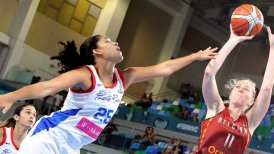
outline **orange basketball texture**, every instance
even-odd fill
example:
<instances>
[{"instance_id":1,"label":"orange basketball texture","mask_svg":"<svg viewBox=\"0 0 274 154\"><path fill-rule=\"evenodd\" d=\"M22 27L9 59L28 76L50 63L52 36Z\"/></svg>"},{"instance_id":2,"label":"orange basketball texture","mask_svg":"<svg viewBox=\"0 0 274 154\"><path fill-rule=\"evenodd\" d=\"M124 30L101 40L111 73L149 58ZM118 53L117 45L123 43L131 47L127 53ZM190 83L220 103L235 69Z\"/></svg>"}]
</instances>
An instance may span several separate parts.
<instances>
[{"instance_id":1,"label":"orange basketball texture","mask_svg":"<svg viewBox=\"0 0 274 154\"><path fill-rule=\"evenodd\" d=\"M261 30L263 26L264 20L263 16L261 12L256 6L249 4L243 4L235 9L231 17L231 22L232 28L235 33L240 36L249 36L258 34Z\"/></svg>"}]
</instances>

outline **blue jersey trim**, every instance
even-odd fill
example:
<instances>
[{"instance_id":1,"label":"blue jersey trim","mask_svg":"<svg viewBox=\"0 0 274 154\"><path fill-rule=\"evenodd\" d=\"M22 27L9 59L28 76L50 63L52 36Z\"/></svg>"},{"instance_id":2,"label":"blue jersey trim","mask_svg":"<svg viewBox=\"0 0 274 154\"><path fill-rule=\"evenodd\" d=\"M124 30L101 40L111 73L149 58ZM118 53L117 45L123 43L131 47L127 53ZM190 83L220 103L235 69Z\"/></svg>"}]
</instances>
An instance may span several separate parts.
<instances>
[{"instance_id":1,"label":"blue jersey trim","mask_svg":"<svg viewBox=\"0 0 274 154\"><path fill-rule=\"evenodd\" d=\"M36 127L31 136L32 136L40 132L40 131L47 130L48 132L49 128L52 128L56 126L60 123L67 119L68 117L73 116L77 114L81 108L79 109L74 109L63 111L59 111L54 113L51 117L50 117L45 118L44 116Z\"/></svg>"}]
</instances>

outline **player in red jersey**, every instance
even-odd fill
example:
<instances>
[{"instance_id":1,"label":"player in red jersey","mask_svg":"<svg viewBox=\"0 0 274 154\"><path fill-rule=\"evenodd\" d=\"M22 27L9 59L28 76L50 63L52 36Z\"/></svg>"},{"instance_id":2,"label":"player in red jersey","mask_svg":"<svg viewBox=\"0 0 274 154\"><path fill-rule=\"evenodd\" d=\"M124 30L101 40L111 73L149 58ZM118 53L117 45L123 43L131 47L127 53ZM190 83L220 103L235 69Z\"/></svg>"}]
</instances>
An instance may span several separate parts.
<instances>
[{"instance_id":1,"label":"player in red jersey","mask_svg":"<svg viewBox=\"0 0 274 154\"><path fill-rule=\"evenodd\" d=\"M267 29L269 38L270 50L269 57L260 91L257 97L256 97L255 83L247 79L232 79L230 83L231 91L229 97L229 106L225 108L224 102L221 98L217 88L215 76L228 55L237 44L243 41L252 39L253 36L249 37L243 36L238 36L231 30L231 34L229 39L220 51L216 58L211 60L207 66L205 71L202 88L203 94L207 107L206 119L202 122L200 139L199 137L198 150L194 153L199 154L208 154L212 153L217 154L242 154L248 146L252 135L268 110L272 93L272 89L274 81L274 36L268 26Z\"/></svg>"}]
</instances>

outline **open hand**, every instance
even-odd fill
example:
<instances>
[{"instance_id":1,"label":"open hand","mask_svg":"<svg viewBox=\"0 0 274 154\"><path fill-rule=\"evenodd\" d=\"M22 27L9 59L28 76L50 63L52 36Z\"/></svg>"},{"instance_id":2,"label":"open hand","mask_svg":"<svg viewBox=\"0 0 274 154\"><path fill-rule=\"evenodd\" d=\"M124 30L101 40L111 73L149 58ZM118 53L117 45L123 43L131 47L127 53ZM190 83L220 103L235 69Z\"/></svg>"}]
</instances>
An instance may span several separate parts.
<instances>
[{"instance_id":1,"label":"open hand","mask_svg":"<svg viewBox=\"0 0 274 154\"><path fill-rule=\"evenodd\" d=\"M201 60L199 61L205 60L214 59L216 55L217 55L219 54L214 52L219 48L215 47L215 48L208 47L207 49L198 51L199 52L195 53L197 56L197 60Z\"/></svg>"},{"instance_id":2,"label":"open hand","mask_svg":"<svg viewBox=\"0 0 274 154\"><path fill-rule=\"evenodd\" d=\"M7 95L0 95L0 108L2 108L2 111L4 114L9 110L13 103L8 97Z\"/></svg>"},{"instance_id":3,"label":"open hand","mask_svg":"<svg viewBox=\"0 0 274 154\"><path fill-rule=\"evenodd\" d=\"M251 36L239 36L235 33L234 32L230 23L230 31L231 35L230 33L230 39L237 41L237 43L243 42L243 41L247 40L251 40L254 36L255 35Z\"/></svg>"}]
</instances>

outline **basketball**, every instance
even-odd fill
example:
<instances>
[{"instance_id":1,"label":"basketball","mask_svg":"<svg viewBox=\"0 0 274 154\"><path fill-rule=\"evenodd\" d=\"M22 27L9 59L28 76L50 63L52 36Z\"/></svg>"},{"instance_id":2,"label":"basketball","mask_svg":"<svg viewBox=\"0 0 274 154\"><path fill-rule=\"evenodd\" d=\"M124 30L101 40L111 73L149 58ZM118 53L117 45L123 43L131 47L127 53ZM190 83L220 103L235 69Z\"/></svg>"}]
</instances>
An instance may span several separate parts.
<instances>
[{"instance_id":1,"label":"basketball","mask_svg":"<svg viewBox=\"0 0 274 154\"><path fill-rule=\"evenodd\" d=\"M243 4L235 9L231 17L231 25L233 30L237 35L242 36L250 36L258 34L261 30L263 26L264 20L263 16L261 12L256 6L249 4Z\"/></svg>"}]
</instances>

